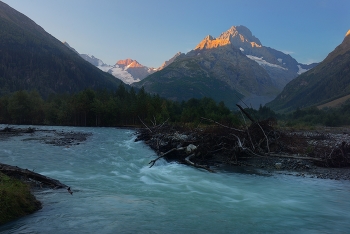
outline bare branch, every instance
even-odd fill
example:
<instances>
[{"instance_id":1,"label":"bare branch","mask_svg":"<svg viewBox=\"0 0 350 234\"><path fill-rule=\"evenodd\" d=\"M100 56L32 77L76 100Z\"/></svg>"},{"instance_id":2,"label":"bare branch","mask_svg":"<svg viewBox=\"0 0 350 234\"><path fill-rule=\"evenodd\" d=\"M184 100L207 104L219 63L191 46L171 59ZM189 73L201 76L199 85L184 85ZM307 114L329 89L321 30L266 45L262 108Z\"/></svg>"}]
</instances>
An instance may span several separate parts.
<instances>
[{"instance_id":1,"label":"bare branch","mask_svg":"<svg viewBox=\"0 0 350 234\"><path fill-rule=\"evenodd\" d=\"M174 148L170 150L165 153L163 153L157 158L149 162L149 164L151 164L150 168L153 167L153 166L157 160L160 160L158 159L162 158L168 154L174 151L184 150L186 148L182 147L179 147L181 148Z\"/></svg>"},{"instance_id":2,"label":"bare branch","mask_svg":"<svg viewBox=\"0 0 350 234\"><path fill-rule=\"evenodd\" d=\"M220 126L233 130L243 132L245 131L238 129L229 127L219 123L213 120L207 118L201 117L201 119L209 121L214 123Z\"/></svg>"},{"instance_id":3,"label":"bare branch","mask_svg":"<svg viewBox=\"0 0 350 234\"><path fill-rule=\"evenodd\" d=\"M139 119L144 126L152 133L152 131L142 120L138 115L138 117Z\"/></svg>"}]
</instances>

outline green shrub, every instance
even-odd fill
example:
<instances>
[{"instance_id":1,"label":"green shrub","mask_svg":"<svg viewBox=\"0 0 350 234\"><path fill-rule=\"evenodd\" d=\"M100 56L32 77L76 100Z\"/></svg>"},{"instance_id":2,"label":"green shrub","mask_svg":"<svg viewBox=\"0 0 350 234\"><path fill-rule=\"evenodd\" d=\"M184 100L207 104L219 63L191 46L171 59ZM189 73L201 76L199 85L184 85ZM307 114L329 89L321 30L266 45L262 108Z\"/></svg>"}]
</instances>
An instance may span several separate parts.
<instances>
[{"instance_id":1,"label":"green shrub","mask_svg":"<svg viewBox=\"0 0 350 234\"><path fill-rule=\"evenodd\" d=\"M36 211L41 208L41 203L31 194L29 186L18 180L9 177L0 172L0 208L1 206L0 213L0 225L15 219L32 213Z\"/></svg>"}]
</instances>

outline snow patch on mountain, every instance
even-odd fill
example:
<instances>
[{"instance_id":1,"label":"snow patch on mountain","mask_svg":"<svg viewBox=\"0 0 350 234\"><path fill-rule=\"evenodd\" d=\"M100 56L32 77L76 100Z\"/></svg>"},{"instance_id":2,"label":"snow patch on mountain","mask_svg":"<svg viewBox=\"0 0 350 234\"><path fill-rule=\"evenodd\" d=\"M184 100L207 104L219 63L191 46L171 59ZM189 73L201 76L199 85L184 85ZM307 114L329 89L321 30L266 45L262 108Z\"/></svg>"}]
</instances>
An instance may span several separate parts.
<instances>
[{"instance_id":1,"label":"snow patch on mountain","mask_svg":"<svg viewBox=\"0 0 350 234\"><path fill-rule=\"evenodd\" d=\"M250 55L246 55L249 59L253 60L259 64L261 66L268 66L278 68L285 70L289 70L288 69L278 65L270 63L263 59L263 57L259 57L261 58L254 56Z\"/></svg>"},{"instance_id":2,"label":"snow patch on mountain","mask_svg":"<svg viewBox=\"0 0 350 234\"><path fill-rule=\"evenodd\" d=\"M129 84L131 84L135 82L139 82L140 80L141 79L136 79L129 73L125 70L124 70L117 65L112 66L104 64L104 65L97 66L99 69L105 72L107 72L111 74L115 77L121 79L124 83Z\"/></svg>"},{"instance_id":3,"label":"snow patch on mountain","mask_svg":"<svg viewBox=\"0 0 350 234\"><path fill-rule=\"evenodd\" d=\"M105 72L107 72L111 74L115 77L121 80L125 83L127 84L131 84L135 82L139 82L140 80L139 78L135 78L125 69L116 64L113 66L105 64L103 61L97 58L92 55L86 54L80 54L81 57L87 61L101 70Z\"/></svg>"},{"instance_id":4,"label":"snow patch on mountain","mask_svg":"<svg viewBox=\"0 0 350 234\"><path fill-rule=\"evenodd\" d=\"M302 65L297 65L299 69L298 73L299 75L309 70L310 69L305 69L300 66Z\"/></svg>"}]
</instances>

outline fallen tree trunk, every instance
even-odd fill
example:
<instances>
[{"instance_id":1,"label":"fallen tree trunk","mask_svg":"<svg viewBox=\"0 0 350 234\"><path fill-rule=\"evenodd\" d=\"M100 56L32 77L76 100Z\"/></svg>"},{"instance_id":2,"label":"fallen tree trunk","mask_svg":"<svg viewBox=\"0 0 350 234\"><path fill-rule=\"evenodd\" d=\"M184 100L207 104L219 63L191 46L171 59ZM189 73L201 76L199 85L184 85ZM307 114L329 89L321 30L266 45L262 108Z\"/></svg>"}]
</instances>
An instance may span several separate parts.
<instances>
[{"instance_id":1,"label":"fallen tree trunk","mask_svg":"<svg viewBox=\"0 0 350 234\"><path fill-rule=\"evenodd\" d=\"M325 162L325 160L317 158L302 156L287 155L283 154L276 154L270 153L268 156L276 157L291 158L295 159L308 160L320 162Z\"/></svg>"},{"instance_id":2,"label":"fallen tree trunk","mask_svg":"<svg viewBox=\"0 0 350 234\"><path fill-rule=\"evenodd\" d=\"M185 158L186 163L192 166L197 168L204 169L210 172L214 173L216 172L212 170L208 167L204 165L201 165L194 163L191 161L189 160L193 157L195 157L195 154L193 154L189 155L189 156Z\"/></svg>"},{"instance_id":3,"label":"fallen tree trunk","mask_svg":"<svg viewBox=\"0 0 350 234\"><path fill-rule=\"evenodd\" d=\"M8 176L17 178L25 181L38 182L41 186L45 186L56 189L61 188L69 188L68 186L62 183L57 180L47 177L35 172L31 171L27 169L23 169L18 167L0 163L0 171Z\"/></svg>"}]
</instances>

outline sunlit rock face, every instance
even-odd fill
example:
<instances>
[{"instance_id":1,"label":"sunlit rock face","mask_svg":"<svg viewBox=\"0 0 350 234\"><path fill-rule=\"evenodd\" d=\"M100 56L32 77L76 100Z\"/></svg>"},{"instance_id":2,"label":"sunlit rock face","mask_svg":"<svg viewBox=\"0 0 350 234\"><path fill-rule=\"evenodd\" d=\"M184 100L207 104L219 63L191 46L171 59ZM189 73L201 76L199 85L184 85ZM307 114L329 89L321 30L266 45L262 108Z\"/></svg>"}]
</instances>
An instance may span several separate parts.
<instances>
[{"instance_id":1,"label":"sunlit rock face","mask_svg":"<svg viewBox=\"0 0 350 234\"><path fill-rule=\"evenodd\" d=\"M255 37L249 29L244 26L232 26L230 29L225 32L224 32L217 38L223 40L228 40L234 45L239 47L241 45L245 47L250 45L250 47L261 47L261 43L259 39Z\"/></svg>"},{"instance_id":2,"label":"sunlit rock face","mask_svg":"<svg viewBox=\"0 0 350 234\"><path fill-rule=\"evenodd\" d=\"M345 36L346 38L349 34L350 36L350 31L349 29Z\"/></svg>"},{"instance_id":3,"label":"sunlit rock face","mask_svg":"<svg viewBox=\"0 0 350 234\"><path fill-rule=\"evenodd\" d=\"M124 67L131 68L144 67L144 66L140 64L140 63L135 60L129 59L130 58L123 60L119 60L116 64L120 66L121 67L126 68Z\"/></svg>"},{"instance_id":4,"label":"sunlit rock face","mask_svg":"<svg viewBox=\"0 0 350 234\"><path fill-rule=\"evenodd\" d=\"M207 49L211 49L230 44L230 40L228 39L218 39L214 38L210 35L209 35L203 39L195 48L195 50L199 49L200 50Z\"/></svg>"},{"instance_id":5,"label":"sunlit rock face","mask_svg":"<svg viewBox=\"0 0 350 234\"><path fill-rule=\"evenodd\" d=\"M138 61L128 58L128 59L116 61L118 62L112 67L117 68L117 67L120 69L130 74L133 79L128 79L128 82L126 83L132 84L130 83L138 82L156 71L156 69L147 67L140 64Z\"/></svg>"},{"instance_id":6,"label":"sunlit rock face","mask_svg":"<svg viewBox=\"0 0 350 234\"><path fill-rule=\"evenodd\" d=\"M299 75L308 70L316 65L307 65L299 63L289 55L277 50L263 46L260 40L252 34L252 33L246 26L232 26L230 29L222 33L219 37L215 38L210 35L206 37L195 47L195 51L205 50L217 48L221 47L221 50L231 50L230 46L232 46L239 50L250 59L256 62L266 70L276 87L281 91L287 83Z\"/></svg>"},{"instance_id":7,"label":"sunlit rock face","mask_svg":"<svg viewBox=\"0 0 350 234\"><path fill-rule=\"evenodd\" d=\"M315 66L317 64L307 65L299 63L293 58L289 55L282 52L269 47L264 46L260 40L252 34L252 33L247 27L243 26L233 26L227 31L222 33L217 39L228 39L233 46L240 49L240 51L248 57L256 62L266 70L277 87L282 90L286 84L299 75Z\"/></svg>"}]
</instances>

